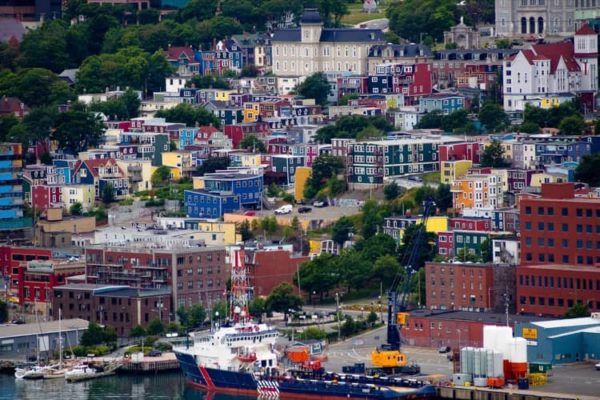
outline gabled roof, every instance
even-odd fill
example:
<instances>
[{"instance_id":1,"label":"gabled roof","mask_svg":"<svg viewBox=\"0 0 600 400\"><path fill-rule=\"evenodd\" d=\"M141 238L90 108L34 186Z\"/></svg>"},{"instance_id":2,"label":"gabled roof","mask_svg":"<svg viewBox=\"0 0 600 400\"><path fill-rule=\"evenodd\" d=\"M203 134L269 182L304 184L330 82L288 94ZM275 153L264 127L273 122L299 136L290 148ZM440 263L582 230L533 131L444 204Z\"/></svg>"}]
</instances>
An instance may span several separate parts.
<instances>
[{"instance_id":1,"label":"gabled roof","mask_svg":"<svg viewBox=\"0 0 600 400\"><path fill-rule=\"evenodd\" d=\"M575 34L576 35L597 35L597 33L587 24L583 24Z\"/></svg>"},{"instance_id":2,"label":"gabled roof","mask_svg":"<svg viewBox=\"0 0 600 400\"><path fill-rule=\"evenodd\" d=\"M6 114L21 113L21 112L25 113L29 112L29 108L18 98L14 97L3 96L0 100L0 114Z\"/></svg>"},{"instance_id":3,"label":"gabled roof","mask_svg":"<svg viewBox=\"0 0 600 400\"><path fill-rule=\"evenodd\" d=\"M562 57L569 71L579 71L580 69L574 58L574 47L573 43L563 42L562 43L542 44L534 45L533 50L537 55L541 55L551 60L551 73L555 73L557 67Z\"/></svg>"},{"instance_id":4,"label":"gabled roof","mask_svg":"<svg viewBox=\"0 0 600 400\"><path fill-rule=\"evenodd\" d=\"M420 56L422 51L424 57L433 57L433 53L429 47L422 45L413 43L405 45L393 44L377 45L370 47L368 57L377 57L381 56L383 51L387 49L391 49L395 57L400 57L400 52L402 52L402 57L415 57Z\"/></svg>"},{"instance_id":5,"label":"gabled roof","mask_svg":"<svg viewBox=\"0 0 600 400\"><path fill-rule=\"evenodd\" d=\"M189 47L185 47L181 46L182 47L169 47L167 51L167 59L170 60L176 60L180 59L181 55L184 54L191 62L195 61L195 58L193 50Z\"/></svg>"},{"instance_id":6,"label":"gabled roof","mask_svg":"<svg viewBox=\"0 0 600 400\"><path fill-rule=\"evenodd\" d=\"M219 130L213 126L211 125L205 125L207 126L202 126L198 128L199 132L204 133L213 134L211 133L219 132Z\"/></svg>"},{"instance_id":7,"label":"gabled roof","mask_svg":"<svg viewBox=\"0 0 600 400\"><path fill-rule=\"evenodd\" d=\"M88 168L94 177L98 177L99 176L98 172L99 168L109 166L117 165L116 160L109 158L102 158L104 159L81 160L77 162L74 169L75 174L84 164Z\"/></svg>"}]
</instances>

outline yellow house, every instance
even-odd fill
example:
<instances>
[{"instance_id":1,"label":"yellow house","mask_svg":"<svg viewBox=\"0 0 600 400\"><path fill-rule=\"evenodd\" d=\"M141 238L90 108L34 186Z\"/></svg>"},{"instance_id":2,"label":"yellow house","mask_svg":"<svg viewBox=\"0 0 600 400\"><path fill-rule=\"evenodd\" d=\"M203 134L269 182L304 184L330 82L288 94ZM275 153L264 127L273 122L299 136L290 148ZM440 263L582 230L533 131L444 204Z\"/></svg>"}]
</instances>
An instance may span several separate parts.
<instances>
[{"instance_id":1,"label":"yellow house","mask_svg":"<svg viewBox=\"0 0 600 400\"><path fill-rule=\"evenodd\" d=\"M216 90L215 93L215 100L220 101L228 101L230 100L230 96L231 94L235 94L237 92L234 90Z\"/></svg>"},{"instance_id":2,"label":"yellow house","mask_svg":"<svg viewBox=\"0 0 600 400\"><path fill-rule=\"evenodd\" d=\"M493 169L492 168L491 173L496 175L499 177L503 192L508 192L509 190L508 174L508 170L506 169Z\"/></svg>"},{"instance_id":3,"label":"yellow house","mask_svg":"<svg viewBox=\"0 0 600 400\"><path fill-rule=\"evenodd\" d=\"M198 230L204 233L210 234L211 243L215 239L220 238L219 243L223 245L233 245L241 241L241 234L236 233L236 223L218 222L198 222Z\"/></svg>"},{"instance_id":4,"label":"yellow house","mask_svg":"<svg viewBox=\"0 0 600 400\"><path fill-rule=\"evenodd\" d=\"M193 176L192 179L193 189L204 189L205 185L204 184L204 180L202 176Z\"/></svg>"},{"instance_id":5,"label":"yellow house","mask_svg":"<svg viewBox=\"0 0 600 400\"><path fill-rule=\"evenodd\" d=\"M121 169L129 181L129 185L133 193L141 191L152 190L152 185L151 178L156 167L152 167L151 160L136 160L117 160L117 164Z\"/></svg>"},{"instance_id":6,"label":"yellow house","mask_svg":"<svg viewBox=\"0 0 600 400\"><path fill-rule=\"evenodd\" d=\"M540 108L547 109L560 106L561 103L561 99L557 97L546 97L541 99L540 104Z\"/></svg>"},{"instance_id":7,"label":"yellow house","mask_svg":"<svg viewBox=\"0 0 600 400\"><path fill-rule=\"evenodd\" d=\"M67 211L74 203L80 203L84 212L90 211L95 205L95 189L94 185L69 185L61 186L61 194L64 207Z\"/></svg>"},{"instance_id":8,"label":"yellow house","mask_svg":"<svg viewBox=\"0 0 600 400\"><path fill-rule=\"evenodd\" d=\"M307 182L311 174L312 169L309 167L297 167L295 174L294 193L296 202L300 202L304 200L304 190Z\"/></svg>"},{"instance_id":9,"label":"yellow house","mask_svg":"<svg viewBox=\"0 0 600 400\"><path fill-rule=\"evenodd\" d=\"M383 229L384 233L394 238L397 242L401 241L406 227L416 224L422 224L422 217L410 218L412 217L390 217L385 219ZM448 230L448 220L447 216L430 216L427 221L426 228L427 232L437 233Z\"/></svg>"},{"instance_id":10,"label":"yellow house","mask_svg":"<svg viewBox=\"0 0 600 400\"><path fill-rule=\"evenodd\" d=\"M440 177L441 183L448 184L453 184L456 179L466 175L467 171L472 167L472 160L457 160L455 161L445 161L441 162L440 171Z\"/></svg>"},{"instance_id":11,"label":"yellow house","mask_svg":"<svg viewBox=\"0 0 600 400\"><path fill-rule=\"evenodd\" d=\"M260 154L252 153L240 153L239 156L239 160L241 167L260 167L261 165L261 156Z\"/></svg>"},{"instance_id":12,"label":"yellow house","mask_svg":"<svg viewBox=\"0 0 600 400\"><path fill-rule=\"evenodd\" d=\"M182 178L182 177L191 176L191 174L195 169L192 163L192 159L191 152L187 151L181 150L177 151L163 152L162 155L162 165L171 168L171 176L173 180L178 180Z\"/></svg>"},{"instance_id":13,"label":"yellow house","mask_svg":"<svg viewBox=\"0 0 600 400\"><path fill-rule=\"evenodd\" d=\"M260 103L249 102L244 104L243 113L243 119L244 123L248 123L255 122L257 121L260 114Z\"/></svg>"},{"instance_id":14,"label":"yellow house","mask_svg":"<svg viewBox=\"0 0 600 400\"><path fill-rule=\"evenodd\" d=\"M530 186L533 187L540 187L541 189L542 184L551 183L556 183L567 182L563 177L558 175L542 172L540 173L536 173L532 174Z\"/></svg>"}]
</instances>

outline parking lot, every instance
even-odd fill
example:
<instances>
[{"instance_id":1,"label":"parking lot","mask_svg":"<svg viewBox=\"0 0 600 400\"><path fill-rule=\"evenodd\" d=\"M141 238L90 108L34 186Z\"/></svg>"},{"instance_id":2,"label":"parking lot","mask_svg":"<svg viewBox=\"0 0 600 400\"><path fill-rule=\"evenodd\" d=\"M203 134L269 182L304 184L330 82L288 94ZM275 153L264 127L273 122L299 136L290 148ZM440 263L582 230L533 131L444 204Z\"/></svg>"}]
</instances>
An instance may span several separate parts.
<instances>
[{"instance_id":1,"label":"parking lot","mask_svg":"<svg viewBox=\"0 0 600 400\"><path fill-rule=\"evenodd\" d=\"M314 221L314 220L326 222L334 222L343 216L347 216L357 214L361 211L359 207L352 207L330 206L320 208L309 205L311 209L308 213L299 213L298 209L305 206L295 205L290 214L281 214L277 215L278 218L284 220L290 220L297 216L302 221ZM262 217L275 215L275 208L271 210L266 210L256 211L256 216Z\"/></svg>"}]
</instances>

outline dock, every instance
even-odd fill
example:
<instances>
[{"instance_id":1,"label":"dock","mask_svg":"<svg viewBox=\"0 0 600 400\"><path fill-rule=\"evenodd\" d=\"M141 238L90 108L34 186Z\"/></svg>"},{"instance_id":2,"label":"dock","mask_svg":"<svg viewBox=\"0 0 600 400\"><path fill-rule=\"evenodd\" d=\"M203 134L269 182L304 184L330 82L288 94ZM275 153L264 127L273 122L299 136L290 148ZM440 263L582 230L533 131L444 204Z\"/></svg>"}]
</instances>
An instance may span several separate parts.
<instances>
[{"instance_id":1,"label":"dock","mask_svg":"<svg viewBox=\"0 0 600 400\"><path fill-rule=\"evenodd\" d=\"M129 358L126 359L122 359L122 365L118 373L153 373L170 372L180 370L180 366L176 358L174 353L164 353L163 355L156 357L145 357L140 361L133 360Z\"/></svg>"},{"instance_id":2,"label":"dock","mask_svg":"<svg viewBox=\"0 0 600 400\"><path fill-rule=\"evenodd\" d=\"M471 387L439 387L438 390L439 397L443 399L462 400L597 400L597 397L554 393L550 393L532 390L520 390L507 388L505 389L495 389Z\"/></svg>"}]
</instances>

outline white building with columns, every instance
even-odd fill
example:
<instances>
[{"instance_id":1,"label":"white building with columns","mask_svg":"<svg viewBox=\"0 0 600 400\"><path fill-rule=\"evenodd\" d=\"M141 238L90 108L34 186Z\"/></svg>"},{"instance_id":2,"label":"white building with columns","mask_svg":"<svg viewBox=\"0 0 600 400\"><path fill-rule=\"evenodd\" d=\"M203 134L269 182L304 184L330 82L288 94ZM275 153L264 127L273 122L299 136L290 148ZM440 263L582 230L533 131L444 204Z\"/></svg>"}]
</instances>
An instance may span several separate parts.
<instances>
[{"instance_id":1,"label":"white building with columns","mask_svg":"<svg viewBox=\"0 0 600 400\"><path fill-rule=\"evenodd\" d=\"M304 76L319 72L349 72L360 75L367 73L367 58L371 46L385 44L384 34L380 29L330 28L324 28L322 19L316 9L306 9L301 17L299 28L275 30L272 39L273 74L280 76Z\"/></svg>"},{"instance_id":2,"label":"white building with columns","mask_svg":"<svg viewBox=\"0 0 600 400\"><path fill-rule=\"evenodd\" d=\"M584 25L575 34L574 43L566 42L533 45L530 49L523 50L503 62L503 85L504 107L507 112L524 111L526 103L537 106L550 98L565 98L571 95L577 97L588 110L593 110L595 106L595 99L598 88L598 36L588 25Z\"/></svg>"}]
</instances>

